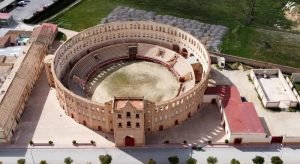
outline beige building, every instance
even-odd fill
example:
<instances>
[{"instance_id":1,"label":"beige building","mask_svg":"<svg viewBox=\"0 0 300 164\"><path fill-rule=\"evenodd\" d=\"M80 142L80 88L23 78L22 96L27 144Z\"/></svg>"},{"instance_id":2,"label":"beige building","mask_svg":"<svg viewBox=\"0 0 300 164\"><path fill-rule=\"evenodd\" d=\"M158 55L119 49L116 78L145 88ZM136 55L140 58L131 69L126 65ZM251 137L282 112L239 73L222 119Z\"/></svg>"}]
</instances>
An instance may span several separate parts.
<instances>
[{"instance_id":1,"label":"beige building","mask_svg":"<svg viewBox=\"0 0 300 164\"><path fill-rule=\"evenodd\" d=\"M128 22L117 22L99 25L85 30L66 41L56 52L53 61L51 69L48 74L52 73L57 93L57 97L61 106L69 116L78 122L92 129L114 134L115 138L115 142L117 146L126 146L143 145L145 142L145 134L163 130L181 123L192 115L196 110L200 109L204 92L207 86L210 69L210 57L205 48L198 39L180 29L167 25L153 22L139 21L130 21ZM110 101L103 103L96 102L87 97L86 92L86 85L91 73L106 64L123 60L136 60L134 59L145 60L155 62L165 66L174 73L181 85L178 95L174 98L165 101L155 102L146 101L141 98L116 98Z\"/></svg>"},{"instance_id":2,"label":"beige building","mask_svg":"<svg viewBox=\"0 0 300 164\"><path fill-rule=\"evenodd\" d=\"M42 38L38 34L35 38L31 38L31 43L24 48L23 54L19 56L12 70L4 82L0 90L0 143L5 143L9 142L19 121L20 121L25 105L33 87L43 67L43 60L47 52L49 44L53 43L49 41L45 42L44 43ZM44 31L49 31L49 29L43 27L43 25L35 29L44 33ZM50 32L48 37L53 38L54 33Z\"/></svg>"}]
</instances>

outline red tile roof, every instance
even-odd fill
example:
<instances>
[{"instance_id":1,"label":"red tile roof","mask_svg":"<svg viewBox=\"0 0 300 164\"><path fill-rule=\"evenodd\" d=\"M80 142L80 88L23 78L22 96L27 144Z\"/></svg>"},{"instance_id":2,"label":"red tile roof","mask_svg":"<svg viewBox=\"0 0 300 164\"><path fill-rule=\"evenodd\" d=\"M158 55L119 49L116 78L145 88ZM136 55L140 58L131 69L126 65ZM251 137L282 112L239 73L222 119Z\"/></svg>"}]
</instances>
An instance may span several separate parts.
<instances>
[{"instance_id":1,"label":"red tile roof","mask_svg":"<svg viewBox=\"0 0 300 164\"><path fill-rule=\"evenodd\" d=\"M227 119L228 123L228 126L232 134L233 133L265 133L265 131L262 125L254 106L253 103L247 102L242 102L240 96L238 89L234 86L217 86L215 87L208 87L205 93L205 94L212 95L217 95L222 99L222 103L224 108L225 115Z\"/></svg>"},{"instance_id":2,"label":"red tile roof","mask_svg":"<svg viewBox=\"0 0 300 164\"><path fill-rule=\"evenodd\" d=\"M115 103L115 109L119 109L123 108L129 103L135 108L138 110L143 110L144 106L144 105L143 101L135 100L117 100Z\"/></svg>"},{"instance_id":3,"label":"red tile roof","mask_svg":"<svg viewBox=\"0 0 300 164\"><path fill-rule=\"evenodd\" d=\"M57 25L55 24L48 23L44 23L41 25L51 29L52 33L56 32L57 30Z\"/></svg>"},{"instance_id":4,"label":"red tile roof","mask_svg":"<svg viewBox=\"0 0 300 164\"><path fill-rule=\"evenodd\" d=\"M0 19L3 19L1 20L5 19L9 19L12 15L8 13L0 13Z\"/></svg>"}]
</instances>

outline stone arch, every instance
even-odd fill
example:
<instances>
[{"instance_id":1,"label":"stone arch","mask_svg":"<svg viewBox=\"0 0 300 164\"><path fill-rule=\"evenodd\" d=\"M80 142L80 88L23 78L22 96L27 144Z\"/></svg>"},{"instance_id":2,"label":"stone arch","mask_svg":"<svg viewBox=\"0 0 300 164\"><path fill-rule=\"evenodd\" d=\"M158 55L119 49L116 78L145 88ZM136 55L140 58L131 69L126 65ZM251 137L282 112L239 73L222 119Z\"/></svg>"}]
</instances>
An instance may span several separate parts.
<instances>
[{"instance_id":1,"label":"stone arch","mask_svg":"<svg viewBox=\"0 0 300 164\"><path fill-rule=\"evenodd\" d=\"M177 120L175 120L175 125L178 125L179 123L179 121Z\"/></svg>"},{"instance_id":2,"label":"stone arch","mask_svg":"<svg viewBox=\"0 0 300 164\"><path fill-rule=\"evenodd\" d=\"M131 136L126 136L124 140L125 140L125 146L135 146L135 138Z\"/></svg>"},{"instance_id":3,"label":"stone arch","mask_svg":"<svg viewBox=\"0 0 300 164\"><path fill-rule=\"evenodd\" d=\"M188 58L188 52L186 48L182 48L181 53L181 54L184 58Z\"/></svg>"},{"instance_id":4,"label":"stone arch","mask_svg":"<svg viewBox=\"0 0 300 164\"><path fill-rule=\"evenodd\" d=\"M163 125L160 125L159 127L159 131L163 131L164 127L163 129Z\"/></svg>"},{"instance_id":5,"label":"stone arch","mask_svg":"<svg viewBox=\"0 0 300 164\"><path fill-rule=\"evenodd\" d=\"M178 53L180 52L180 47L178 45L174 44L173 45L172 50Z\"/></svg>"}]
</instances>

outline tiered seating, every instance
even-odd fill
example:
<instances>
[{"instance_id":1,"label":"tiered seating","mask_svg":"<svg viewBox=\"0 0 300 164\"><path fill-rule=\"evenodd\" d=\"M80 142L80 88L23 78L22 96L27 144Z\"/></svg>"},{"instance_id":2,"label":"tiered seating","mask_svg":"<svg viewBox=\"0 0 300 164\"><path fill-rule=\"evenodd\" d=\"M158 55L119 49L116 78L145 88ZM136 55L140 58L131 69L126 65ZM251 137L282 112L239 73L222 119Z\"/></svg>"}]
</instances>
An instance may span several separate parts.
<instances>
[{"instance_id":1,"label":"tiered seating","mask_svg":"<svg viewBox=\"0 0 300 164\"><path fill-rule=\"evenodd\" d=\"M128 55L127 44L118 44L120 45L115 45L103 48L93 52L87 55L77 62L71 71L69 77L69 88L72 90L77 92L78 88L84 86L84 85L82 81L87 81L90 75L93 72L103 65L107 64L117 59L126 58L128 58ZM76 78L76 79L80 79L81 83L78 83L78 80L73 80L74 74Z\"/></svg>"},{"instance_id":2,"label":"tiered seating","mask_svg":"<svg viewBox=\"0 0 300 164\"><path fill-rule=\"evenodd\" d=\"M187 63L185 59L182 56L178 55L172 51L167 49L163 49L163 51L161 48L154 45L148 44L139 44L138 47L138 57L141 58L153 59L157 60L161 62L165 65L167 65L173 68L180 77L185 75L193 71L193 70L189 63ZM163 53L161 52L162 50L163 52Z\"/></svg>"},{"instance_id":3,"label":"tiered seating","mask_svg":"<svg viewBox=\"0 0 300 164\"><path fill-rule=\"evenodd\" d=\"M139 44L138 45L138 53L137 57L142 59L153 60L158 61L166 66L172 70L177 76L179 81L183 82L182 83L181 89L179 93L180 94L185 92L192 88L195 84L195 79L193 73L193 69L192 67L185 58L168 49L162 48L155 45L141 43Z\"/></svg>"}]
</instances>

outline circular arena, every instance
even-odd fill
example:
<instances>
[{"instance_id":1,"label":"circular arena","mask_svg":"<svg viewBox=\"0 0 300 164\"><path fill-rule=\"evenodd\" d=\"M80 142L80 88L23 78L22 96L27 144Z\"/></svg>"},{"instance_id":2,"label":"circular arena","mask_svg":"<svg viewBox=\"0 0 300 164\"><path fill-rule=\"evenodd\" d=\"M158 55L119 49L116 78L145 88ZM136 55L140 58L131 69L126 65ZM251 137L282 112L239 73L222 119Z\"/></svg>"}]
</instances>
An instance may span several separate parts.
<instances>
[{"instance_id":1,"label":"circular arena","mask_svg":"<svg viewBox=\"0 0 300 164\"><path fill-rule=\"evenodd\" d=\"M57 97L61 106L69 116L78 122L92 129L114 134L114 139L117 146L126 146L143 145L145 141L145 134L163 130L179 124L191 116L201 107L203 95L207 86L210 69L210 58L204 46L192 35L177 28L168 25L147 21L129 21L103 24L84 30L68 40L56 51L51 68L57 93Z\"/></svg>"}]
</instances>

